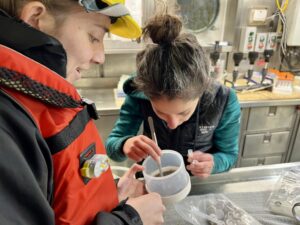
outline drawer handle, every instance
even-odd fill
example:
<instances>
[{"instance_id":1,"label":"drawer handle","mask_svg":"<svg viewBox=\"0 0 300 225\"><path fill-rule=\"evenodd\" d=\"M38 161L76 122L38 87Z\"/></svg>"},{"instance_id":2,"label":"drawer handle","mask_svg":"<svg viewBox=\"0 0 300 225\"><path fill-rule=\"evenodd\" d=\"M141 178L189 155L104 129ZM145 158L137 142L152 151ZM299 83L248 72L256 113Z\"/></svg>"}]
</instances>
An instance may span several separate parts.
<instances>
[{"instance_id":1,"label":"drawer handle","mask_svg":"<svg viewBox=\"0 0 300 225\"><path fill-rule=\"evenodd\" d=\"M263 139L263 143L266 144L270 143L271 141L271 136L273 135L269 134L265 134Z\"/></svg>"},{"instance_id":2,"label":"drawer handle","mask_svg":"<svg viewBox=\"0 0 300 225\"><path fill-rule=\"evenodd\" d=\"M277 111L277 107L276 106L273 106L269 107L269 110L268 115L269 117L273 117L276 116Z\"/></svg>"},{"instance_id":3,"label":"drawer handle","mask_svg":"<svg viewBox=\"0 0 300 225\"><path fill-rule=\"evenodd\" d=\"M264 165L265 161L265 158L260 158L259 160L258 158L257 165Z\"/></svg>"}]
</instances>

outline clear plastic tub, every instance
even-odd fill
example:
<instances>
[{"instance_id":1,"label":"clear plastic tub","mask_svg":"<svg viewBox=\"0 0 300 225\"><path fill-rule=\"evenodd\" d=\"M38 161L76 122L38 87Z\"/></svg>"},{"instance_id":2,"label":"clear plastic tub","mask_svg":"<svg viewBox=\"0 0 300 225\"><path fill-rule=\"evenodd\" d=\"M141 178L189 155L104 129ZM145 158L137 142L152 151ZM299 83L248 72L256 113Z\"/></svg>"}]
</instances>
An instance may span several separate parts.
<instances>
[{"instance_id":1,"label":"clear plastic tub","mask_svg":"<svg viewBox=\"0 0 300 225\"><path fill-rule=\"evenodd\" d=\"M184 190L190 183L190 178L185 168L183 157L178 152L171 150L162 150L161 161L163 175L162 178L159 174L159 170L158 167L157 162L153 160L150 156L146 158L143 163L144 169L143 173L145 180L147 192L155 192L159 193L162 197L166 197L174 195ZM189 193L189 189L187 193L184 197Z\"/></svg>"}]
</instances>

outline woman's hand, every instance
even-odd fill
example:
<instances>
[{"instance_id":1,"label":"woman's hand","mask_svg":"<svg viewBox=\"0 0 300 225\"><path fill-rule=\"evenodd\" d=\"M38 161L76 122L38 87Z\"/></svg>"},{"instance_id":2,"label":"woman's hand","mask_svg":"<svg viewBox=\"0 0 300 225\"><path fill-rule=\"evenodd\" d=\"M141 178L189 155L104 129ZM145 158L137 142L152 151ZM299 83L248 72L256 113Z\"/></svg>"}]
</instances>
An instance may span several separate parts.
<instances>
[{"instance_id":1,"label":"woman's hand","mask_svg":"<svg viewBox=\"0 0 300 225\"><path fill-rule=\"evenodd\" d=\"M127 204L131 205L139 214L144 225L159 225L163 224L164 221L163 216L163 212L165 211L165 207L162 202L161 196L157 193L151 193L135 198L129 198L127 202Z\"/></svg>"},{"instance_id":2,"label":"woman's hand","mask_svg":"<svg viewBox=\"0 0 300 225\"><path fill-rule=\"evenodd\" d=\"M188 158L188 162L190 162L190 166L189 164L186 168L191 171L192 174L200 178L207 178L211 173L214 166L214 164L213 155L212 155L208 153L204 153L200 151L196 151L192 153L194 154L189 155Z\"/></svg>"},{"instance_id":3,"label":"woman's hand","mask_svg":"<svg viewBox=\"0 0 300 225\"><path fill-rule=\"evenodd\" d=\"M145 194L146 192L144 183L141 181L136 179L135 176L136 173L143 170L143 166L136 164L134 164L120 179L117 186L118 190L118 193L119 201L121 201L128 197L131 198L140 196Z\"/></svg>"},{"instance_id":4,"label":"woman's hand","mask_svg":"<svg viewBox=\"0 0 300 225\"><path fill-rule=\"evenodd\" d=\"M146 136L142 135L138 135L138 136L133 137L126 140L123 147L123 151L126 156L137 162L139 162L146 158L149 154L155 161L158 161L161 154L161 150L152 139L151 139Z\"/></svg>"}]
</instances>

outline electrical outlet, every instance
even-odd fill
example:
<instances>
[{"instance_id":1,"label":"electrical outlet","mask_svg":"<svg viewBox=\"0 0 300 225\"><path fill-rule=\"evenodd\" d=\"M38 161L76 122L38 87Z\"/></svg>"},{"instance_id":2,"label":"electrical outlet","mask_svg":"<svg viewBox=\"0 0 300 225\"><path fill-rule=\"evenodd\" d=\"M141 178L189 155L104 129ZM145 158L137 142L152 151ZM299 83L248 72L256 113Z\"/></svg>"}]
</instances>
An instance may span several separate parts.
<instances>
[{"instance_id":1,"label":"electrical outlet","mask_svg":"<svg viewBox=\"0 0 300 225\"><path fill-rule=\"evenodd\" d=\"M266 8L253 8L252 10L251 8L249 20L249 25L264 25L268 14L268 9Z\"/></svg>"},{"instance_id":2,"label":"electrical outlet","mask_svg":"<svg viewBox=\"0 0 300 225\"><path fill-rule=\"evenodd\" d=\"M249 51L253 51L254 49L255 40L256 34L256 27L252 27L248 26L249 27L243 27L241 31L241 35L240 42L239 50L244 53L248 53Z\"/></svg>"},{"instance_id":3,"label":"electrical outlet","mask_svg":"<svg viewBox=\"0 0 300 225\"><path fill-rule=\"evenodd\" d=\"M250 9L249 18L249 20L248 25L253 26L257 26L266 25L266 23L268 16L268 11L269 11L268 7L257 7Z\"/></svg>"},{"instance_id":4,"label":"electrical outlet","mask_svg":"<svg viewBox=\"0 0 300 225\"><path fill-rule=\"evenodd\" d=\"M272 32L268 33L268 35L266 49L270 50L271 49L275 51L277 46L277 33L273 32Z\"/></svg>"},{"instance_id":5,"label":"electrical outlet","mask_svg":"<svg viewBox=\"0 0 300 225\"><path fill-rule=\"evenodd\" d=\"M266 48L268 33L257 33L256 38L255 47L255 51L258 52L264 52L264 51Z\"/></svg>"}]
</instances>

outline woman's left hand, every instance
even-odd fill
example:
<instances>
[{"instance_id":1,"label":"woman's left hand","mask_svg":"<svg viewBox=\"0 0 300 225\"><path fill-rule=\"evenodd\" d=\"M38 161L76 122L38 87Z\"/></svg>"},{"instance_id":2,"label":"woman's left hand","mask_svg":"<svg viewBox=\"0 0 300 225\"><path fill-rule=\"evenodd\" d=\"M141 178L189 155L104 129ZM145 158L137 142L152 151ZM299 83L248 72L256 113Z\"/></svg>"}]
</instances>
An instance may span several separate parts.
<instances>
[{"instance_id":1,"label":"woman's left hand","mask_svg":"<svg viewBox=\"0 0 300 225\"><path fill-rule=\"evenodd\" d=\"M143 166L136 164L134 164L120 179L117 186L118 190L118 193L119 201L121 201L129 197L131 198L140 196L146 194L147 192L146 193L144 182L141 181L136 179L135 176L136 173L143 170Z\"/></svg>"},{"instance_id":2,"label":"woman's left hand","mask_svg":"<svg viewBox=\"0 0 300 225\"><path fill-rule=\"evenodd\" d=\"M199 151L195 151L194 153L189 156L188 157L188 162L190 162L190 165L187 165L186 169L190 170L193 175L198 177L201 178L207 178L211 173L214 166L214 164L213 155Z\"/></svg>"}]
</instances>

